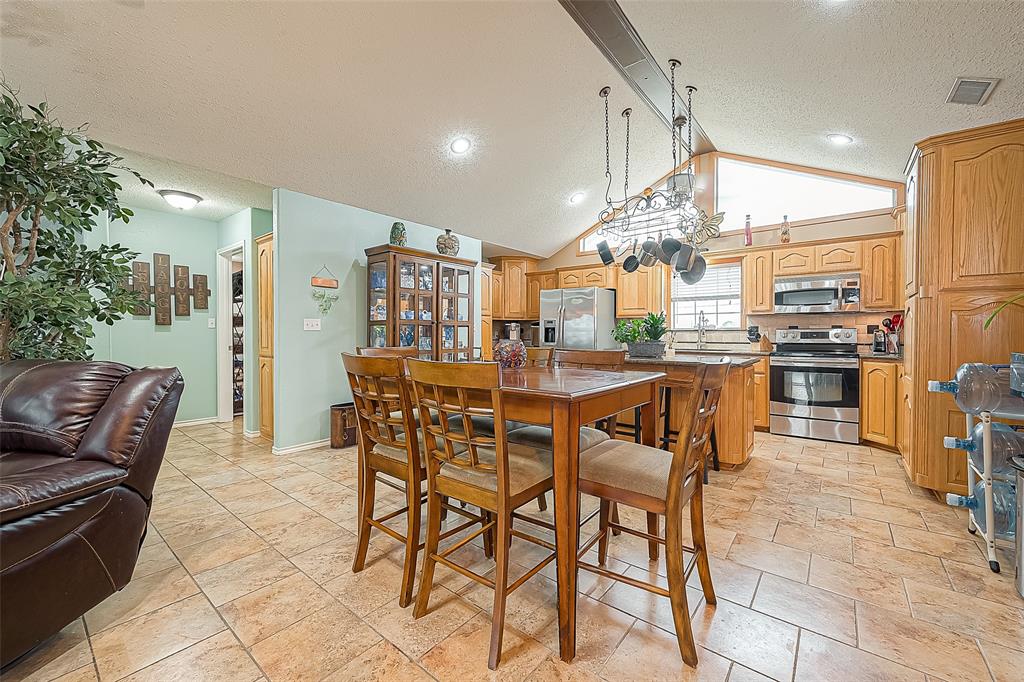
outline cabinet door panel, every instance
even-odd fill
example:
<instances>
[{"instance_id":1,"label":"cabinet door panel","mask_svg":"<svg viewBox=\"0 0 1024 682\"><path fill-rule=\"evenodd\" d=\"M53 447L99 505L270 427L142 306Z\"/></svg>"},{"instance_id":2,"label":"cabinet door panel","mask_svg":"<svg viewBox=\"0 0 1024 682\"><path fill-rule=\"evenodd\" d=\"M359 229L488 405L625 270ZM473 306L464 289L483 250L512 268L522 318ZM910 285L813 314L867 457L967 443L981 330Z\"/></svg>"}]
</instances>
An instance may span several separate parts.
<instances>
[{"instance_id":1,"label":"cabinet door panel","mask_svg":"<svg viewBox=\"0 0 1024 682\"><path fill-rule=\"evenodd\" d=\"M504 291L504 298L503 315L509 319L522 319L526 317L526 275L525 262L515 261L504 261L502 274Z\"/></svg>"},{"instance_id":2,"label":"cabinet door panel","mask_svg":"<svg viewBox=\"0 0 1024 682\"><path fill-rule=\"evenodd\" d=\"M773 276L773 263L772 254L768 252L749 254L743 258L742 266L743 286L742 297L744 301L744 313L769 313L773 311L774 305Z\"/></svg>"},{"instance_id":3,"label":"cabinet door panel","mask_svg":"<svg viewBox=\"0 0 1024 682\"><path fill-rule=\"evenodd\" d=\"M774 257L773 266L775 277L781 276L809 274L814 271L815 261L814 247L801 247L776 250L772 253Z\"/></svg>"},{"instance_id":4,"label":"cabinet door panel","mask_svg":"<svg viewBox=\"0 0 1024 682\"><path fill-rule=\"evenodd\" d=\"M863 361L861 371L861 400L860 419L861 439L889 446L896 446L896 422L895 418L897 389L896 384L896 364L891 362L883 362Z\"/></svg>"},{"instance_id":5,"label":"cabinet door panel","mask_svg":"<svg viewBox=\"0 0 1024 682\"><path fill-rule=\"evenodd\" d=\"M582 272L578 270L574 270L570 271L563 271L558 273L559 283L559 288L574 288L584 286L582 276Z\"/></svg>"},{"instance_id":6,"label":"cabinet door panel","mask_svg":"<svg viewBox=\"0 0 1024 682\"><path fill-rule=\"evenodd\" d=\"M258 355L267 356L273 356L273 324L274 320L273 299L273 239L268 239L263 241L257 241L257 279L258 283L257 296L258 330Z\"/></svg>"},{"instance_id":7,"label":"cabinet door panel","mask_svg":"<svg viewBox=\"0 0 1024 682\"><path fill-rule=\"evenodd\" d=\"M862 302L863 309L896 310L898 303L898 293L900 282L896 274L897 262L897 238L886 238L884 239L871 240L863 242Z\"/></svg>"},{"instance_id":8,"label":"cabinet door panel","mask_svg":"<svg viewBox=\"0 0 1024 682\"><path fill-rule=\"evenodd\" d=\"M480 267L480 291L481 315L493 315L492 304L492 269L487 267Z\"/></svg>"},{"instance_id":9,"label":"cabinet door panel","mask_svg":"<svg viewBox=\"0 0 1024 682\"><path fill-rule=\"evenodd\" d=\"M492 272L491 285L491 311L492 319L507 319L504 309L504 282L503 273L496 272Z\"/></svg>"},{"instance_id":10,"label":"cabinet door panel","mask_svg":"<svg viewBox=\"0 0 1024 682\"><path fill-rule=\"evenodd\" d=\"M526 287L527 304L526 317L529 319L539 319L540 298L540 294L542 283L539 276L531 274L527 276Z\"/></svg>"},{"instance_id":11,"label":"cabinet door panel","mask_svg":"<svg viewBox=\"0 0 1024 682\"><path fill-rule=\"evenodd\" d=\"M760 428L768 428L770 425L769 408L770 396L769 383L770 379L767 370L768 363L767 359L762 359L754 367L753 379L754 381L754 426Z\"/></svg>"},{"instance_id":12,"label":"cabinet door panel","mask_svg":"<svg viewBox=\"0 0 1024 682\"><path fill-rule=\"evenodd\" d=\"M819 245L814 248L814 272L855 272L860 270L862 261L861 246L859 242Z\"/></svg>"},{"instance_id":13,"label":"cabinet door panel","mask_svg":"<svg viewBox=\"0 0 1024 682\"><path fill-rule=\"evenodd\" d=\"M259 429L262 436L269 439L273 438L274 419L273 408L273 359L268 357L260 357L258 361L259 381Z\"/></svg>"},{"instance_id":14,"label":"cabinet door panel","mask_svg":"<svg viewBox=\"0 0 1024 682\"><path fill-rule=\"evenodd\" d=\"M605 287L608 283L607 268L604 266L596 266L590 268L582 269L581 274L582 286L590 286Z\"/></svg>"}]
</instances>

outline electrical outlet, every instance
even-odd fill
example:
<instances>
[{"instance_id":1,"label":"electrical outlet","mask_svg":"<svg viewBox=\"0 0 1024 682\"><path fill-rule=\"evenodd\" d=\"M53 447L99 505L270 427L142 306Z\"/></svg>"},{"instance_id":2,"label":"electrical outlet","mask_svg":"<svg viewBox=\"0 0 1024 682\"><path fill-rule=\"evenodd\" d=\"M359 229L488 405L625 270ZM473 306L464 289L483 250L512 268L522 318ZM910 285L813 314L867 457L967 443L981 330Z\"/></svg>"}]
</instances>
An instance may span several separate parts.
<instances>
[{"instance_id":1,"label":"electrical outlet","mask_svg":"<svg viewBox=\"0 0 1024 682\"><path fill-rule=\"evenodd\" d=\"M212 329L216 328L216 318L214 317L209 317L208 320L208 329Z\"/></svg>"},{"instance_id":2,"label":"electrical outlet","mask_svg":"<svg viewBox=\"0 0 1024 682\"><path fill-rule=\"evenodd\" d=\"M305 318L303 321L303 331L321 331L321 318Z\"/></svg>"}]
</instances>

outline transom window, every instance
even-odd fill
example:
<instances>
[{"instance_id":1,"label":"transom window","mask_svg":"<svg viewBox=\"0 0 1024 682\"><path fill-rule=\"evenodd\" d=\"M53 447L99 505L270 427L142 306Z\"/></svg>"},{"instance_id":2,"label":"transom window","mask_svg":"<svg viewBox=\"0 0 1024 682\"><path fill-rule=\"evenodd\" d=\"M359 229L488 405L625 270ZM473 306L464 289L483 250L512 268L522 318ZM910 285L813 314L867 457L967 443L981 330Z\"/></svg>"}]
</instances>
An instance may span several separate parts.
<instances>
[{"instance_id":1,"label":"transom window","mask_svg":"<svg viewBox=\"0 0 1024 682\"><path fill-rule=\"evenodd\" d=\"M744 229L745 215L750 214L752 227L782 223L784 214L792 222L894 207L895 203L895 191L887 187L721 157L717 160L716 193L716 211L724 211L725 217L721 228L723 232Z\"/></svg>"},{"instance_id":2,"label":"transom window","mask_svg":"<svg viewBox=\"0 0 1024 682\"><path fill-rule=\"evenodd\" d=\"M741 268L739 263L730 263L708 267L704 278L694 285L688 285L676 276L672 276L671 295L671 329L695 329L700 312L703 311L709 322L709 328L724 329L739 329L741 324Z\"/></svg>"}]
</instances>

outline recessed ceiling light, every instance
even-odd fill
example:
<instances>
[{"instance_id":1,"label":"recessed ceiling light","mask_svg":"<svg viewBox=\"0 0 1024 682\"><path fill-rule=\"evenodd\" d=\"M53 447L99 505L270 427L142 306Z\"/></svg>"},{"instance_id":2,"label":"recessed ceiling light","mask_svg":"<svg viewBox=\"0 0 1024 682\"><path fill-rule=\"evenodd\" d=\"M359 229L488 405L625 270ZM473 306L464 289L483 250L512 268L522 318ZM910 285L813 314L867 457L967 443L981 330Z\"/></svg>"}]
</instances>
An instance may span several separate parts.
<instances>
[{"instance_id":1,"label":"recessed ceiling light","mask_svg":"<svg viewBox=\"0 0 1024 682\"><path fill-rule=\"evenodd\" d=\"M165 189L163 190L158 190L158 194L163 197L168 204L181 210L190 210L204 199L197 195L182 191Z\"/></svg>"},{"instance_id":2,"label":"recessed ceiling light","mask_svg":"<svg viewBox=\"0 0 1024 682\"><path fill-rule=\"evenodd\" d=\"M853 142L853 138L844 134L833 133L827 135L827 140L831 143L838 146L843 146L851 144Z\"/></svg>"},{"instance_id":3,"label":"recessed ceiling light","mask_svg":"<svg viewBox=\"0 0 1024 682\"><path fill-rule=\"evenodd\" d=\"M585 193L581 191L572 194L569 198L569 203L573 205L579 204L585 197Z\"/></svg>"},{"instance_id":4,"label":"recessed ceiling light","mask_svg":"<svg viewBox=\"0 0 1024 682\"><path fill-rule=\"evenodd\" d=\"M462 155L468 152L472 145L471 141L465 137L456 137L450 144L450 148L453 153L457 155Z\"/></svg>"}]
</instances>

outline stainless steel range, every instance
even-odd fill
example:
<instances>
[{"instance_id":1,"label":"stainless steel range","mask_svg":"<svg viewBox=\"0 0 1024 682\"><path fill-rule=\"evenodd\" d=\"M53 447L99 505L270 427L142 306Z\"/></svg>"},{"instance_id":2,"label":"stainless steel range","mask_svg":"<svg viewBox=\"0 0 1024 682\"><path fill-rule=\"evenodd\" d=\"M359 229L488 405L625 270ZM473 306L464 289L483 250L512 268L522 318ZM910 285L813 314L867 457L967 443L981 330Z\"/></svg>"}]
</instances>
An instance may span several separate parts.
<instances>
[{"instance_id":1,"label":"stainless steel range","mask_svg":"<svg viewBox=\"0 0 1024 682\"><path fill-rule=\"evenodd\" d=\"M834 328L830 329L781 329L776 331L776 350L770 355L770 433L852 443L859 443L859 361L856 344L857 334L856 329Z\"/></svg>"}]
</instances>

